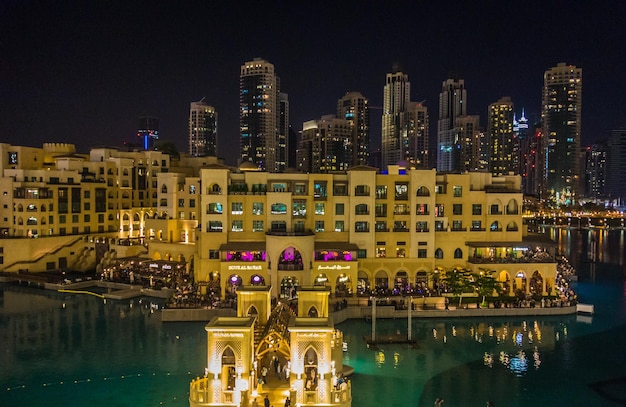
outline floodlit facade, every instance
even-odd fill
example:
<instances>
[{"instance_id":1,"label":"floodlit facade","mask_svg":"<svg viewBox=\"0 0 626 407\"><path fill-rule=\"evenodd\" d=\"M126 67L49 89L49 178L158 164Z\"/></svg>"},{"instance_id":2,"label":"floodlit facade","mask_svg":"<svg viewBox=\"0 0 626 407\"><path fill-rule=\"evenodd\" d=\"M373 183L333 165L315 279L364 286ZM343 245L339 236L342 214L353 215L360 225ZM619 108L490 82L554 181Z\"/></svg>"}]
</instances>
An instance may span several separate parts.
<instances>
[{"instance_id":1,"label":"floodlit facade","mask_svg":"<svg viewBox=\"0 0 626 407\"><path fill-rule=\"evenodd\" d=\"M546 154L545 167L549 200L556 205L572 203L578 199L578 194L580 171L579 156L581 137L582 94L582 68L560 62L556 67L548 69L544 74L544 81L542 101L542 120L545 132L545 146Z\"/></svg>"},{"instance_id":2,"label":"floodlit facade","mask_svg":"<svg viewBox=\"0 0 626 407\"><path fill-rule=\"evenodd\" d=\"M240 286L267 285L272 287L272 296L281 299L289 298L293 289L303 286L325 286L336 296L368 295L371 290L408 290L424 284L432 285L438 271L459 268L494 271L504 286L505 293L523 292L547 294L553 291L557 263L550 243L532 241L525 237L521 212L520 176L495 177L488 173L437 174L435 170L416 170L390 166L385 174L370 167L355 167L343 174L275 174L264 172L223 168L201 169L199 182L202 186L194 268L196 280L223 297L231 296ZM542 250L540 261L531 255Z\"/></svg>"},{"instance_id":3,"label":"floodlit facade","mask_svg":"<svg viewBox=\"0 0 626 407\"><path fill-rule=\"evenodd\" d=\"M402 152L402 145L403 141L406 137L406 120L405 116L410 99L410 84L407 74L394 70L394 72L386 74L385 84L383 92L382 136L382 169L389 165L394 165L404 159Z\"/></svg>"},{"instance_id":4,"label":"floodlit facade","mask_svg":"<svg viewBox=\"0 0 626 407\"><path fill-rule=\"evenodd\" d=\"M346 379L342 359L343 334L337 330L328 314L328 303L329 291L321 287L302 288L299 293L297 310L282 303L271 310L270 287L242 287L238 290L237 303L237 317L215 317L206 325L207 337L207 364L204 377L199 377L190 382L190 407L215 406L250 406L254 400L261 406L265 397L274 406L284 405L288 397L291 405L350 407L352 401L350 380ZM276 374L276 366L280 367L280 375Z\"/></svg>"}]
</instances>

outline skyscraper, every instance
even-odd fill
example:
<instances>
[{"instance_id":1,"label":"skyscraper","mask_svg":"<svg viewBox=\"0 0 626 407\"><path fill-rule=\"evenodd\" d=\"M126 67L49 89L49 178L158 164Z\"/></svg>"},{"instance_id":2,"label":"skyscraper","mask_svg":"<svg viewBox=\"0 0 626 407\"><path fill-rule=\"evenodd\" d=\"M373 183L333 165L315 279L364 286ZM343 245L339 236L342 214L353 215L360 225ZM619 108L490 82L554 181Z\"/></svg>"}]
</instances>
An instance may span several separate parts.
<instances>
[{"instance_id":1,"label":"skyscraper","mask_svg":"<svg viewBox=\"0 0 626 407\"><path fill-rule=\"evenodd\" d=\"M507 175L512 172L517 174L518 168L518 159L515 155L519 149L515 144L518 140L514 131L514 105L509 97L504 97L496 102L489 105L488 114L488 125L487 132L489 140L490 162L489 171L496 176Z\"/></svg>"},{"instance_id":2,"label":"skyscraper","mask_svg":"<svg viewBox=\"0 0 626 407\"><path fill-rule=\"evenodd\" d=\"M155 142L159 136L159 119L154 117L143 116L145 117L139 117L138 130L137 136L141 138L141 145L144 150L153 150Z\"/></svg>"},{"instance_id":3,"label":"skyscraper","mask_svg":"<svg viewBox=\"0 0 626 407\"><path fill-rule=\"evenodd\" d=\"M369 145L370 141L369 132L369 114L368 99L363 96L360 92L347 92L337 103L337 118L350 121L352 133L352 154L350 166L367 165L369 156Z\"/></svg>"},{"instance_id":4,"label":"skyscraper","mask_svg":"<svg viewBox=\"0 0 626 407\"><path fill-rule=\"evenodd\" d=\"M417 169L430 169L429 162L429 122L428 109L420 102L409 102L407 107L406 120L406 143L404 144L403 153L404 159L410 163Z\"/></svg>"},{"instance_id":5,"label":"skyscraper","mask_svg":"<svg viewBox=\"0 0 626 407\"><path fill-rule=\"evenodd\" d=\"M303 172L310 173L328 173L345 172L349 168L353 156L352 151L352 147L353 127L351 121L343 119L337 118L333 115L326 115L317 120L311 120L304 123L303 126L302 135L297 152L298 169Z\"/></svg>"},{"instance_id":6,"label":"skyscraper","mask_svg":"<svg viewBox=\"0 0 626 407\"><path fill-rule=\"evenodd\" d=\"M605 192L608 197L616 202L616 204L622 208L626 207L626 165L623 163L626 163L626 128L612 131L607 144L607 154L606 177Z\"/></svg>"},{"instance_id":7,"label":"skyscraper","mask_svg":"<svg viewBox=\"0 0 626 407\"><path fill-rule=\"evenodd\" d=\"M276 172L283 172L287 168L296 164L289 162L289 149L290 145L289 134L289 102L287 94L281 92L279 95L279 102L278 133L277 138L278 136L276 151Z\"/></svg>"},{"instance_id":8,"label":"skyscraper","mask_svg":"<svg viewBox=\"0 0 626 407\"><path fill-rule=\"evenodd\" d=\"M467 95L463 79L452 78L443 82L442 86L442 90L439 97L439 115L437 135L437 171L444 172L458 171L458 149L460 148L457 137L458 131L455 129L457 117L466 116Z\"/></svg>"},{"instance_id":9,"label":"skyscraper","mask_svg":"<svg viewBox=\"0 0 626 407\"><path fill-rule=\"evenodd\" d=\"M284 171L286 158L286 151L281 157L281 149L287 148L288 122L284 129L278 129L282 119L288 121L288 113L281 115L280 80L275 73L273 64L260 58L256 58L252 61L245 62L240 68L240 152L241 160L252 162L260 169L272 172ZM288 103L283 103L282 108L288 108ZM285 136L285 140L281 142L281 134Z\"/></svg>"},{"instance_id":10,"label":"skyscraper","mask_svg":"<svg viewBox=\"0 0 626 407\"><path fill-rule=\"evenodd\" d=\"M455 122L455 140L457 140L455 172L476 171L486 171L488 164L488 153L484 138L484 132L480 131L479 124L479 115L467 115L469 116L458 117Z\"/></svg>"},{"instance_id":11,"label":"skyscraper","mask_svg":"<svg viewBox=\"0 0 626 407\"><path fill-rule=\"evenodd\" d=\"M578 198L579 170L579 157L581 134L582 91L582 69L575 66L560 63L555 67L548 69L544 74L544 82L542 100L542 117L546 138L546 160L545 167L549 200L557 205L574 203Z\"/></svg>"},{"instance_id":12,"label":"skyscraper","mask_svg":"<svg viewBox=\"0 0 626 407\"><path fill-rule=\"evenodd\" d=\"M218 152L217 125L217 113L214 108L206 103L204 98L197 102L191 102L190 106L189 123L189 154L193 156L217 156Z\"/></svg>"},{"instance_id":13,"label":"skyscraper","mask_svg":"<svg viewBox=\"0 0 626 407\"><path fill-rule=\"evenodd\" d=\"M408 75L398 71L394 66L393 72L386 75L386 80L384 88L383 103L382 126L382 168L387 168L388 165L394 165L406 158L403 153L403 144L408 144L406 130L406 114L410 98L410 83L408 80Z\"/></svg>"}]
</instances>

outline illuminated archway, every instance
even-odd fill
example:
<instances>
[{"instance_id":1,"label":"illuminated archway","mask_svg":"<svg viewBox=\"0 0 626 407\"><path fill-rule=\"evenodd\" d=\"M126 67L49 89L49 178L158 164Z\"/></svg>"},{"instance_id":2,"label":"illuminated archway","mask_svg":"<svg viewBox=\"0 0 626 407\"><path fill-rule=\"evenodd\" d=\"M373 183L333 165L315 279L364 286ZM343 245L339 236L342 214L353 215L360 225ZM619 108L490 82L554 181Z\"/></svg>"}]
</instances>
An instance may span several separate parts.
<instances>
[{"instance_id":1,"label":"illuminated archway","mask_svg":"<svg viewBox=\"0 0 626 407\"><path fill-rule=\"evenodd\" d=\"M342 273L338 276L336 280L335 291L335 296L340 297L351 296L353 292L352 282L350 276Z\"/></svg>"},{"instance_id":2,"label":"illuminated archway","mask_svg":"<svg viewBox=\"0 0 626 407\"><path fill-rule=\"evenodd\" d=\"M304 268L302 257L299 251L292 246L290 246L281 252L278 261L278 270L303 270Z\"/></svg>"},{"instance_id":3,"label":"illuminated archway","mask_svg":"<svg viewBox=\"0 0 626 407\"><path fill-rule=\"evenodd\" d=\"M388 274L384 270L380 270L376 273L375 278L375 288L378 290L387 290L388 288Z\"/></svg>"}]
</instances>

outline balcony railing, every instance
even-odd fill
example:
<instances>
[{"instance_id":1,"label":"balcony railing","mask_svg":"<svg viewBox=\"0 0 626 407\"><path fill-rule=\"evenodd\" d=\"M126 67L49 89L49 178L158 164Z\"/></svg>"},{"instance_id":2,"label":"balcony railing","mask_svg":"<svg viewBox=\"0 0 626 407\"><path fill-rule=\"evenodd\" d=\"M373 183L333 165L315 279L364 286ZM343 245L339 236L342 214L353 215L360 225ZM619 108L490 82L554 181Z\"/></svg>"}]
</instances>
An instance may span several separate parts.
<instances>
[{"instance_id":1,"label":"balcony railing","mask_svg":"<svg viewBox=\"0 0 626 407\"><path fill-rule=\"evenodd\" d=\"M288 230L281 228L277 228L279 229L269 229L266 231L266 235L279 236L305 236L314 235L314 232L310 229L298 230L294 230L292 229Z\"/></svg>"}]
</instances>

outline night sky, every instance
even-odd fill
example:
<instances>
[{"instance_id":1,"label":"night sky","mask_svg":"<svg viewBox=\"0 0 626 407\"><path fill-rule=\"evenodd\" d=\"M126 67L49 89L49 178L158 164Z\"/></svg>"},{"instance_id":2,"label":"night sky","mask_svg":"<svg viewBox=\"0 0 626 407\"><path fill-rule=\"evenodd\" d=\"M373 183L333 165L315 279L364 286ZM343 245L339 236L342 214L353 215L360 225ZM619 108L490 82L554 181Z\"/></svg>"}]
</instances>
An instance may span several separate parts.
<instances>
[{"instance_id":1,"label":"night sky","mask_svg":"<svg viewBox=\"0 0 626 407\"><path fill-rule=\"evenodd\" d=\"M531 122L539 118L544 70L562 61L583 68L583 146L607 136L610 130L626 125L626 23L626 1L412 1L408 2L298 1L283 2L257 1L50 1L0 0L0 142L39 147L45 142L73 142L80 153L101 145L121 147L124 141L135 142L139 115L159 117L161 140L175 142L180 151L187 151L187 128L189 103L203 98L219 112L219 155L235 165L238 149L238 113L239 65L259 56L273 63L291 103L291 125L300 131L302 122L335 112L337 99L349 91L360 91L370 99L373 147L380 145L380 119L385 75L396 63L410 76L412 101L426 101L431 119L431 137L435 137L439 92L443 81L456 72L465 80L468 97L468 114L479 114L484 127L488 105L503 96L511 96L518 113L523 106Z\"/></svg>"}]
</instances>

